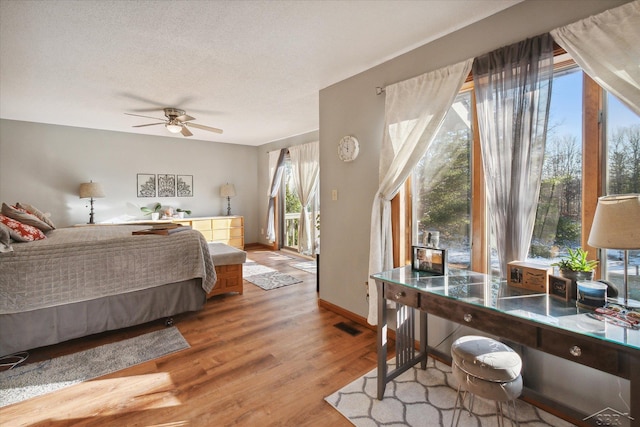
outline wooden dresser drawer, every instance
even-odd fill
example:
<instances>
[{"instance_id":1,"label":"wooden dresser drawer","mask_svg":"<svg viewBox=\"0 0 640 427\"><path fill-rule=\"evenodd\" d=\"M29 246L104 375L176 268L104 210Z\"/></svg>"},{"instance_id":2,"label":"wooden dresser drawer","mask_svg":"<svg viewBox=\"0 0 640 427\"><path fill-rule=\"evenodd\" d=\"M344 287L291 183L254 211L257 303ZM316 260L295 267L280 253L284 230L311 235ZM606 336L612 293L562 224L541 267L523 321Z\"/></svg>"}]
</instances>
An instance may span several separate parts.
<instances>
[{"instance_id":1,"label":"wooden dresser drawer","mask_svg":"<svg viewBox=\"0 0 640 427\"><path fill-rule=\"evenodd\" d=\"M588 366L592 367L599 370L613 374L617 374L620 370L618 362L618 353L616 350L591 341L550 330L545 329L541 329L540 334L540 344L539 349L547 353Z\"/></svg>"},{"instance_id":2,"label":"wooden dresser drawer","mask_svg":"<svg viewBox=\"0 0 640 427\"><path fill-rule=\"evenodd\" d=\"M212 229L212 225L211 220L193 220L192 222L191 220L192 228L199 231L211 231Z\"/></svg>"},{"instance_id":3,"label":"wooden dresser drawer","mask_svg":"<svg viewBox=\"0 0 640 427\"><path fill-rule=\"evenodd\" d=\"M403 304L404 305L416 308L420 307L419 306L419 292L415 290L406 287L385 282L384 287L384 294L386 299Z\"/></svg>"},{"instance_id":4,"label":"wooden dresser drawer","mask_svg":"<svg viewBox=\"0 0 640 427\"><path fill-rule=\"evenodd\" d=\"M537 348L537 329L535 326L517 322L509 321L508 316L475 307L442 297L435 297L428 295L421 297L421 303L420 308L427 311L430 314L440 317L507 339L520 343L533 348Z\"/></svg>"},{"instance_id":5,"label":"wooden dresser drawer","mask_svg":"<svg viewBox=\"0 0 640 427\"><path fill-rule=\"evenodd\" d=\"M228 239L234 237L243 237L243 228L231 228L229 229L213 229L213 240Z\"/></svg>"}]
</instances>

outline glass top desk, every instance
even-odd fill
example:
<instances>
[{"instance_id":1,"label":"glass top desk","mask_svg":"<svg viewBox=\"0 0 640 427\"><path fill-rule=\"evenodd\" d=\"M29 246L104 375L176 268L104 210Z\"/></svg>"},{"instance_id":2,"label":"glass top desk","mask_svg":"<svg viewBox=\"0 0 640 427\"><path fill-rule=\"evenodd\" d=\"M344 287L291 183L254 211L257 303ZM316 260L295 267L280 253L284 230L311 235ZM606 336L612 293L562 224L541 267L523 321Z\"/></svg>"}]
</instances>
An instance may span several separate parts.
<instances>
[{"instance_id":1,"label":"glass top desk","mask_svg":"<svg viewBox=\"0 0 640 427\"><path fill-rule=\"evenodd\" d=\"M575 301L565 301L555 297L508 286L506 282L484 274L463 270L451 270L447 276L436 276L407 266L371 275L377 284L378 307L377 347L378 355L378 374L377 397L382 400L387 382L420 362L422 369L426 369L427 345L427 313L563 358L584 365L630 380L632 426L640 426L640 330L617 325L590 317L587 310L576 309ZM387 301L397 302L396 353L396 368L390 371L387 362ZM420 326L419 331L419 351L415 347L415 313L418 308Z\"/></svg>"}]
</instances>

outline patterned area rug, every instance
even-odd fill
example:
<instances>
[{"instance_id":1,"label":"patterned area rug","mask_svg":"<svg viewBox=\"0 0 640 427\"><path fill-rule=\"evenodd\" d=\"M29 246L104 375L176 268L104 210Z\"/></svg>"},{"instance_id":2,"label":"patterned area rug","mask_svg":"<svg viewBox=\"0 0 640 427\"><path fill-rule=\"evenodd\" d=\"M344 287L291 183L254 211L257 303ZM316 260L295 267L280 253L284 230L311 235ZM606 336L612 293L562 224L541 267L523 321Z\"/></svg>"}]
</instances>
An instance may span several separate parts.
<instances>
[{"instance_id":1,"label":"patterned area rug","mask_svg":"<svg viewBox=\"0 0 640 427\"><path fill-rule=\"evenodd\" d=\"M270 290L303 282L302 280L290 275L281 273L269 267L262 265L248 259L243 266L243 279L248 281L264 290Z\"/></svg>"},{"instance_id":2,"label":"patterned area rug","mask_svg":"<svg viewBox=\"0 0 640 427\"><path fill-rule=\"evenodd\" d=\"M40 362L17 367L0 373L0 407L5 406L61 389L77 383L83 382L191 347L176 327L170 327L114 343L104 345L80 352Z\"/></svg>"},{"instance_id":3,"label":"patterned area rug","mask_svg":"<svg viewBox=\"0 0 640 427\"><path fill-rule=\"evenodd\" d=\"M451 373L451 367L429 357L426 370L415 367L402 374L387 384L383 400L377 400L377 368L324 399L357 427L381 426L450 426L456 395L457 384ZM525 402L516 400L517 417L521 426L538 426L561 427L573 425ZM476 426L489 427L498 426L494 403L476 396L472 415L465 410L460 417L458 426Z\"/></svg>"},{"instance_id":4,"label":"patterned area rug","mask_svg":"<svg viewBox=\"0 0 640 427\"><path fill-rule=\"evenodd\" d=\"M293 267L307 272L313 274L317 274L317 265L316 261L308 261L306 262L302 262L290 265Z\"/></svg>"}]
</instances>

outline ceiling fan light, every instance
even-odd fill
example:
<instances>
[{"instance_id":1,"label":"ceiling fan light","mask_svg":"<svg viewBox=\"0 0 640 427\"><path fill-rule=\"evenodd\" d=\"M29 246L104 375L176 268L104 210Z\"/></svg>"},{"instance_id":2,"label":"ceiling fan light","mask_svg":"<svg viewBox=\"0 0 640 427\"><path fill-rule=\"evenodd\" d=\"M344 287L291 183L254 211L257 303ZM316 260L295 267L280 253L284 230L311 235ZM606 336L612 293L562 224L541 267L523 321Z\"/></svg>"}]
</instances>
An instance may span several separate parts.
<instances>
[{"instance_id":1,"label":"ceiling fan light","mask_svg":"<svg viewBox=\"0 0 640 427\"><path fill-rule=\"evenodd\" d=\"M174 133L180 133L182 129L182 127L181 125L173 124L166 124L165 126L169 132Z\"/></svg>"}]
</instances>

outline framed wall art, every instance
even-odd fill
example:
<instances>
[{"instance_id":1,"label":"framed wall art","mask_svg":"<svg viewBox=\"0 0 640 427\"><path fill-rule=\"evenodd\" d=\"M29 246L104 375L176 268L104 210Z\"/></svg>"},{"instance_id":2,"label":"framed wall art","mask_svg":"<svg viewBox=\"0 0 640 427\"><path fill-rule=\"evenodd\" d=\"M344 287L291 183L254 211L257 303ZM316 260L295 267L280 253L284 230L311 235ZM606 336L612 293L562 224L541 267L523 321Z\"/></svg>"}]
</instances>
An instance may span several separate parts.
<instances>
[{"instance_id":1,"label":"framed wall art","mask_svg":"<svg viewBox=\"0 0 640 427\"><path fill-rule=\"evenodd\" d=\"M137 197L156 197L156 174L137 174Z\"/></svg>"},{"instance_id":2,"label":"framed wall art","mask_svg":"<svg viewBox=\"0 0 640 427\"><path fill-rule=\"evenodd\" d=\"M415 270L427 272L437 275L447 275L447 256L445 249L430 248L422 246L412 246L412 268Z\"/></svg>"},{"instance_id":3,"label":"framed wall art","mask_svg":"<svg viewBox=\"0 0 640 427\"><path fill-rule=\"evenodd\" d=\"M170 174L157 174L157 184L158 188L157 192L158 197L176 197L176 175Z\"/></svg>"},{"instance_id":4,"label":"framed wall art","mask_svg":"<svg viewBox=\"0 0 640 427\"><path fill-rule=\"evenodd\" d=\"M193 175L177 175L176 187L177 197L193 197Z\"/></svg>"}]
</instances>

